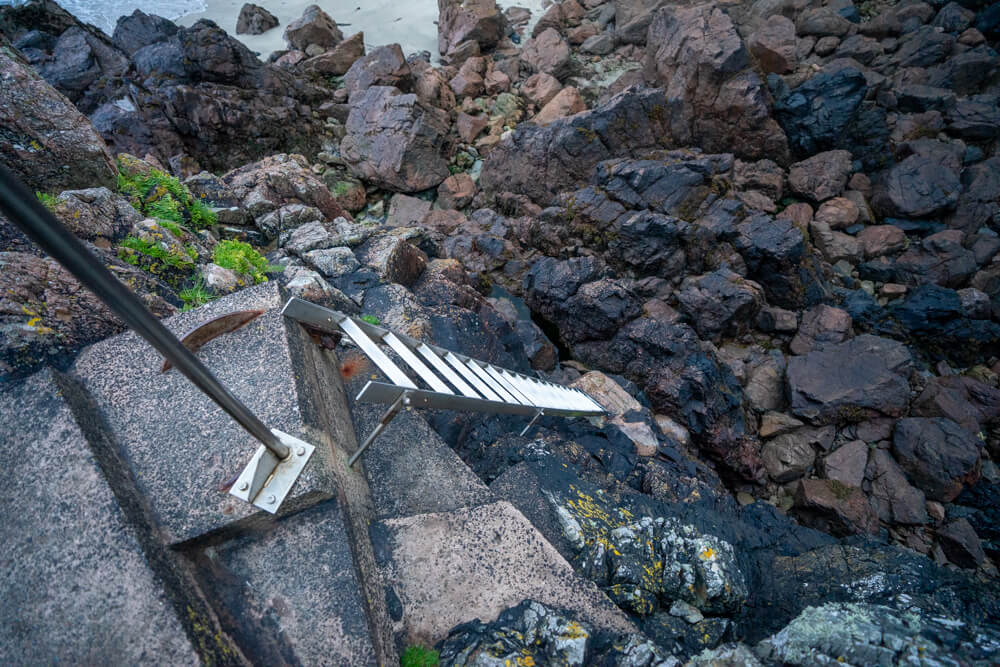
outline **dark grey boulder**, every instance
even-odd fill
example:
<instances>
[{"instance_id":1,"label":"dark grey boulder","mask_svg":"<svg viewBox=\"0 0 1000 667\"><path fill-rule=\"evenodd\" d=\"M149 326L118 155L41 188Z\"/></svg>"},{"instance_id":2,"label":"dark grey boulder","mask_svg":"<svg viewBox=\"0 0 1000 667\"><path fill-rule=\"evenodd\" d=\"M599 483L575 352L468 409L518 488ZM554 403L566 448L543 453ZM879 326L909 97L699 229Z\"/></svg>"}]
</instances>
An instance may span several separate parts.
<instances>
[{"instance_id":1,"label":"dark grey boulder","mask_svg":"<svg viewBox=\"0 0 1000 667\"><path fill-rule=\"evenodd\" d=\"M118 19L112 38L114 45L130 56L134 55L141 48L163 41L177 33L178 27L171 21L162 17L145 13L136 9L131 15L122 17Z\"/></svg>"},{"instance_id":2,"label":"dark grey boulder","mask_svg":"<svg viewBox=\"0 0 1000 667\"><path fill-rule=\"evenodd\" d=\"M400 192L416 192L437 186L450 175L446 159L447 149L448 118L444 112L420 102L415 94L402 94L397 88L376 86L368 89L352 100L351 111L346 124L347 133L341 144L342 156L357 176L388 189Z\"/></svg>"},{"instance_id":3,"label":"dark grey boulder","mask_svg":"<svg viewBox=\"0 0 1000 667\"><path fill-rule=\"evenodd\" d=\"M794 89L775 96L775 116L787 135L790 148L798 155L807 156L819 151L846 146L849 130L857 115L868 88L865 77L859 69L846 68L835 71L822 71Z\"/></svg>"},{"instance_id":4,"label":"dark grey boulder","mask_svg":"<svg viewBox=\"0 0 1000 667\"><path fill-rule=\"evenodd\" d=\"M976 568L984 561L985 555L980 538L967 519L959 518L948 523L937 531L938 542L950 562L965 568Z\"/></svg>"},{"instance_id":5,"label":"dark grey boulder","mask_svg":"<svg viewBox=\"0 0 1000 667\"><path fill-rule=\"evenodd\" d=\"M258 5L251 3L245 3L241 9L237 20L236 29L236 34L244 34L259 35L279 25L279 20L270 12L266 9Z\"/></svg>"},{"instance_id":6,"label":"dark grey boulder","mask_svg":"<svg viewBox=\"0 0 1000 667\"><path fill-rule=\"evenodd\" d=\"M909 156L889 170L885 180L886 195L891 205L893 212L901 217L928 217L953 208L959 200L962 189L958 174L950 168L931 158L915 154Z\"/></svg>"},{"instance_id":7,"label":"dark grey boulder","mask_svg":"<svg viewBox=\"0 0 1000 667\"><path fill-rule=\"evenodd\" d=\"M907 378L911 361L911 354L904 345L895 341L866 334L837 345L829 345L805 355L789 358L787 373L793 413L816 423L834 423L860 421L869 416L898 416L906 409L909 399L909 386Z\"/></svg>"},{"instance_id":8,"label":"dark grey boulder","mask_svg":"<svg viewBox=\"0 0 1000 667\"><path fill-rule=\"evenodd\" d=\"M681 310L690 318L699 334L703 338L716 340L723 335L737 335L752 325L763 302L763 292L760 286L743 278L729 269L720 269L704 276L690 276L684 279L677 294Z\"/></svg>"},{"instance_id":9,"label":"dark grey boulder","mask_svg":"<svg viewBox=\"0 0 1000 667\"><path fill-rule=\"evenodd\" d=\"M291 23L285 29L284 38L290 49L304 51L311 45L316 45L323 48L331 48L343 40L343 35L337 26L336 22L317 5L310 5L304 11L302 16Z\"/></svg>"},{"instance_id":10,"label":"dark grey boulder","mask_svg":"<svg viewBox=\"0 0 1000 667\"><path fill-rule=\"evenodd\" d=\"M981 444L976 435L948 418L904 418L897 423L893 436L893 454L912 482L932 499L950 503L966 485L978 480Z\"/></svg>"}]
</instances>

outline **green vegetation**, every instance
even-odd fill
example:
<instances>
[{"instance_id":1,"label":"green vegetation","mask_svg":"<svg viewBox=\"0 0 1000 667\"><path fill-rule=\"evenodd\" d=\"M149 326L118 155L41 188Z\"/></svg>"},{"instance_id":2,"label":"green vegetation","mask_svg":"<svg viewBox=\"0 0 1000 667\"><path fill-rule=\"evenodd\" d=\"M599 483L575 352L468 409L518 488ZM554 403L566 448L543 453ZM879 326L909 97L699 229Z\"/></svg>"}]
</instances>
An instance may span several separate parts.
<instances>
[{"instance_id":1,"label":"green vegetation","mask_svg":"<svg viewBox=\"0 0 1000 667\"><path fill-rule=\"evenodd\" d=\"M36 191L36 196L39 202L43 204L49 211L54 211L59 204L58 198L52 195L42 192Z\"/></svg>"},{"instance_id":2,"label":"green vegetation","mask_svg":"<svg viewBox=\"0 0 1000 667\"><path fill-rule=\"evenodd\" d=\"M267 282L265 273L271 269L266 259L247 243L234 240L224 240L217 244L213 253L213 262L220 266L252 277L256 283Z\"/></svg>"},{"instance_id":3,"label":"green vegetation","mask_svg":"<svg viewBox=\"0 0 1000 667\"><path fill-rule=\"evenodd\" d=\"M376 316L370 315L363 315L359 318L370 324L377 326L380 324L380 320Z\"/></svg>"},{"instance_id":4,"label":"green vegetation","mask_svg":"<svg viewBox=\"0 0 1000 667\"><path fill-rule=\"evenodd\" d=\"M341 197L347 194L350 189L352 185L349 181L338 181L334 186L332 193L337 197Z\"/></svg>"},{"instance_id":5,"label":"green vegetation","mask_svg":"<svg viewBox=\"0 0 1000 667\"><path fill-rule=\"evenodd\" d=\"M184 301L184 306L182 310L186 311L198 307L218 298L206 289L203 281L200 278L193 286L179 291L178 295Z\"/></svg>"},{"instance_id":6,"label":"green vegetation","mask_svg":"<svg viewBox=\"0 0 1000 667\"><path fill-rule=\"evenodd\" d=\"M401 667L437 667L439 664L439 659L440 655L438 651L428 649L422 646L408 646L402 654L400 661Z\"/></svg>"},{"instance_id":7,"label":"green vegetation","mask_svg":"<svg viewBox=\"0 0 1000 667\"><path fill-rule=\"evenodd\" d=\"M141 263L141 257L149 258L160 262L170 268L185 271L195 268L194 259L190 256L193 248L186 248L183 253L173 249L168 249L157 243L133 236L129 236L121 242L119 250L119 257L128 263L138 267Z\"/></svg>"},{"instance_id":8,"label":"green vegetation","mask_svg":"<svg viewBox=\"0 0 1000 667\"><path fill-rule=\"evenodd\" d=\"M119 158L117 186L120 193L127 197L135 208L143 215L181 225L189 225L195 229L204 229L217 223L216 217L209 207L193 196L189 190L177 179L159 170L140 168Z\"/></svg>"},{"instance_id":9,"label":"green vegetation","mask_svg":"<svg viewBox=\"0 0 1000 667\"><path fill-rule=\"evenodd\" d=\"M157 223L178 238L183 238L184 231L180 224L164 219L158 219Z\"/></svg>"}]
</instances>

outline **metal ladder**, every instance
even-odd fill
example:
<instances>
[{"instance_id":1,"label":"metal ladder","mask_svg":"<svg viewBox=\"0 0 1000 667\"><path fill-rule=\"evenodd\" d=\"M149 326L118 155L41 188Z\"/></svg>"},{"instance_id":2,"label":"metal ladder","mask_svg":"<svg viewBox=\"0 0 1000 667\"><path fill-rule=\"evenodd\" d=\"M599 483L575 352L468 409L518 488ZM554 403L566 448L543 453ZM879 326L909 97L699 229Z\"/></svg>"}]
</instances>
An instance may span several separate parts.
<instances>
[{"instance_id":1,"label":"metal ladder","mask_svg":"<svg viewBox=\"0 0 1000 667\"><path fill-rule=\"evenodd\" d=\"M368 381L354 400L360 402L386 404L390 406L376 427L348 461L352 467L368 447L404 406L414 407L531 416L531 420L521 433L525 434L541 416L584 417L606 415L605 410L592 398L582 391L541 380L434 346L347 315L297 298L291 298L281 312L285 316L324 332L346 334L391 382ZM379 346L384 344L401 360L403 368L387 355Z\"/></svg>"}]
</instances>

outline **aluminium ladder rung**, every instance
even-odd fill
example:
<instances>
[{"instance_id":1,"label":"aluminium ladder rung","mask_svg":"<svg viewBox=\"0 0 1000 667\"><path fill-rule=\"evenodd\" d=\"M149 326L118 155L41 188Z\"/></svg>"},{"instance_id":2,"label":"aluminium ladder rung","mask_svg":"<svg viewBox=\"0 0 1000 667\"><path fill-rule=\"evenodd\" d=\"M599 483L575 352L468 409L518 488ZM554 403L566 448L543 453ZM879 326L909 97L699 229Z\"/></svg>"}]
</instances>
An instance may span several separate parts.
<instances>
[{"instance_id":1,"label":"aluminium ladder rung","mask_svg":"<svg viewBox=\"0 0 1000 667\"><path fill-rule=\"evenodd\" d=\"M450 394L454 393L436 374L422 362L404 342L397 337L394 333L390 332L385 335L382 340L391 348L431 387L436 391L441 393Z\"/></svg>"},{"instance_id":2,"label":"aluminium ladder rung","mask_svg":"<svg viewBox=\"0 0 1000 667\"><path fill-rule=\"evenodd\" d=\"M420 344L417 349L448 381L464 395L469 398L480 399L481 397L461 378L454 371L435 351L425 344Z\"/></svg>"},{"instance_id":3,"label":"aluminium ladder rung","mask_svg":"<svg viewBox=\"0 0 1000 667\"><path fill-rule=\"evenodd\" d=\"M374 363L383 372L397 385L407 388L416 389L417 386L378 346L350 317L345 317L338 324Z\"/></svg>"},{"instance_id":4,"label":"aluminium ladder rung","mask_svg":"<svg viewBox=\"0 0 1000 667\"><path fill-rule=\"evenodd\" d=\"M492 401L505 402L494 392L467 366L455 355L448 351L443 358L450 364L479 392L487 399Z\"/></svg>"},{"instance_id":5,"label":"aluminium ladder rung","mask_svg":"<svg viewBox=\"0 0 1000 667\"><path fill-rule=\"evenodd\" d=\"M517 389L516 387L505 378L499 370L491 365L487 364L484 369L494 380L511 394L518 402L525 403L529 405L534 405L534 402Z\"/></svg>"},{"instance_id":6,"label":"aluminium ladder rung","mask_svg":"<svg viewBox=\"0 0 1000 667\"><path fill-rule=\"evenodd\" d=\"M506 402L511 403L520 403L517 399L496 382L483 368L477 361L470 359L465 362L472 372L478 375L482 381L488 385L492 390Z\"/></svg>"},{"instance_id":7,"label":"aluminium ladder rung","mask_svg":"<svg viewBox=\"0 0 1000 667\"><path fill-rule=\"evenodd\" d=\"M471 398L454 394L448 395L420 389L406 391L411 407L517 415L532 417L539 413L539 408L518 403L508 403L497 401ZM366 403L390 404L399 398L401 390L398 386L370 380L358 395L356 401ZM593 410L546 409L543 413L548 416L563 417L594 416Z\"/></svg>"}]
</instances>

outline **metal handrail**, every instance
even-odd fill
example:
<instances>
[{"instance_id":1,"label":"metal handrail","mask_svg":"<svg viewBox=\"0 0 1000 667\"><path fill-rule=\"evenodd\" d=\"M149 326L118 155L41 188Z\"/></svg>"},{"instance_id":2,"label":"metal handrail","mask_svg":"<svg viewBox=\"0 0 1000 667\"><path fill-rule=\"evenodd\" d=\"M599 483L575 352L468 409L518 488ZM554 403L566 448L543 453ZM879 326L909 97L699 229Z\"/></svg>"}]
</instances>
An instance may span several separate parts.
<instances>
[{"instance_id":1,"label":"metal handrail","mask_svg":"<svg viewBox=\"0 0 1000 667\"><path fill-rule=\"evenodd\" d=\"M291 450L214 376L208 368L193 354L152 314L132 292L113 276L103 264L45 208L22 182L0 163L0 211L39 247L62 265L127 324L163 355L167 360L280 460L288 458Z\"/></svg>"}]
</instances>

